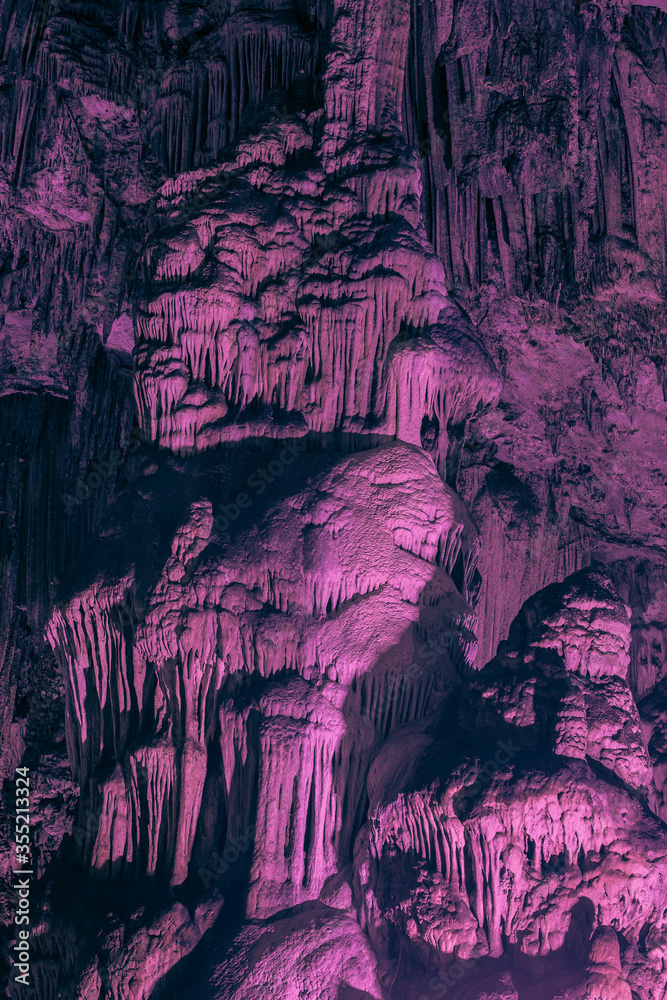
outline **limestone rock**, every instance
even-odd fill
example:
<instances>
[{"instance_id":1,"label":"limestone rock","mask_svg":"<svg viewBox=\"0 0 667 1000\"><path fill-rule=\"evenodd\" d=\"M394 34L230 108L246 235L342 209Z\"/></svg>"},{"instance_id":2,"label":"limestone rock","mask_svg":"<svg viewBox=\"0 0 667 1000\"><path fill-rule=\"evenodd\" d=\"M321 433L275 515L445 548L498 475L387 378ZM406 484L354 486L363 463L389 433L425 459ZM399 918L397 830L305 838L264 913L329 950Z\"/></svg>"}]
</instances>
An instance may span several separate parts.
<instances>
[{"instance_id":1,"label":"limestone rock","mask_svg":"<svg viewBox=\"0 0 667 1000\"><path fill-rule=\"evenodd\" d=\"M156 1L0 0L0 774L0 903L3 975L12 952L12 772L28 767L33 788L32 983L37 1000L158 1000L165 995L226 1000L527 1000L667 1000L665 889L667 874L667 496L666 405L667 25L663 3L445 0L164 0Z\"/></svg>"}]
</instances>

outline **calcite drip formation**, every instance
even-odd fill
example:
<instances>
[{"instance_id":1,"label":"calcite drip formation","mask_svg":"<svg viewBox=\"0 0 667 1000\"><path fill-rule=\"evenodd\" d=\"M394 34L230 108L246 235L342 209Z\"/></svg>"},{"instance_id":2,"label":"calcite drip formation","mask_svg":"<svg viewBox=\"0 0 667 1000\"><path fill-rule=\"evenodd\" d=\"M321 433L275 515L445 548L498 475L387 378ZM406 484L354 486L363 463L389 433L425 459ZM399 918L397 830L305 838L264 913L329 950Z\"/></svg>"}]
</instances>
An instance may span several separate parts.
<instances>
[{"instance_id":1,"label":"calcite drip formation","mask_svg":"<svg viewBox=\"0 0 667 1000\"><path fill-rule=\"evenodd\" d=\"M235 157L220 167L201 169L166 182L161 191L157 230L145 253L146 290L137 315L136 394L141 422L151 440L182 455L236 440L314 436L338 445L361 438L373 443L396 438L432 450L440 473L455 476L465 420L498 399L499 380L469 321L445 294L442 267L426 240L418 212L420 191L418 174L400 135L379 136L370 149L362 147L356 167L326 163L314 156L318 113L268 125L237 144Z\"/></svg>"},{"instance_id":2,"label":"calcite drip formation","mask_svg":"<svg viewBox=\"0 0 667 1000\"><path fill-rule=\"evenodd\" d=\"M667 828L664 714L657 689L639 707L629 679L631 628L628 609L603 568L584 569L527 600L491 663L476 671L480 533L455 489L470 419L483 420L499 402L500 373L447 282L502 279L509 294L554 257L578 279L616 268L619 232L631 242L634 272L654 249L653 223L636 213L623 146L607 191L608 230L597 255L584 251L583 212L544 192L536 194L530 115L513 93L493 115L494 136L523 136L523 167L487 149L473 158L454 142L469 113L487 113L475 80L474 19L468 8L421 8L419 31L459 52L457 97L440 61L429 93L417 74L414 4L362 3L198 11L193 5L123 6L113 44L100 47L103 28L87 8L2 16L25 22L19 63L34 75L21 80L12 127L2 138L19 187L29 166L23 140L31 131L39 87L61 95L52 150L31 183L63 190L58 218L27 198L21 210L51 227L90 226L100 257L62 231L50 248L53 285L70 316L84 316L122 359L133 345L133 390L144 447L129 482L100 521L100 530L59 590L45 632L65 678L65 728L71 775L79 797L75 827L47 874L36 937L35 978L39 1000L56 1000L65 989L82 1000L205 996L225 1000L420 1000L443 995L486 1000L659 1000L667 998ZM147 72L157 195L135 275L125 274L111 219L149 203L147 175L118 166L100 203L77 204L77 168L66 178L53 169L60 143L88 142L81 124L94 117L119 163L139 142L131 100L140 72ZM521 62L519 14L506 28L507 48L488 57L484 79ZM617 10L580 29L595 35L599 62L607 67ZM579 168L575 151L553 141L544 184ZM63 904L62 875L76 871L82 902L78 911ZM571 119L548 91L550 135ZM118 300L133 299L133 322L104 299L107 282ZM466 170L478 186L475 207L456 185ZM150 40L178 53L161 73ZM80 274L81 296L58 280L61 268ZM28 262L41 283L40 245L33 240ZM560 69L572 85L576 70L569 56ZM36 333L50 333L47 301ZM575 247L564 252L557 236L567 229ZM14 308L7 330L18 330L25 318ZM468 25L469 51L454 41Z\"/></svg>"}]
</instances>

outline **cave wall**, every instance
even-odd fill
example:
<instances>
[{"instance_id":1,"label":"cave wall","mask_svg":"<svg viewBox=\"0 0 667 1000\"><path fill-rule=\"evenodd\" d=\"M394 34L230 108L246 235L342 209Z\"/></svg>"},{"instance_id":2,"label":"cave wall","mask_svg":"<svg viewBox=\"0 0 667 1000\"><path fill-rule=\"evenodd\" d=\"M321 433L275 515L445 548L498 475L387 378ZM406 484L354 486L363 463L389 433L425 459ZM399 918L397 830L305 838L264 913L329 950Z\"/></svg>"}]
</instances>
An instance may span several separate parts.
<instances>
[{"instance_id":1,"label":"cave wall","mask_svg":"<svg viewBox=\"0 0 667 1000\"><path fill-rule=\"evenodd\" d=\"M585 2L239 2L0 0L0 676L4 813L0 827L1 919L11 937L11 773L23 762L36 779L34 984L39 999L179 996L376 998L523 998L538 983L545 996L664 1000L665 632L667 481L665 366L667 15L659 6ZM61 887L70 878L84 901L74 908Z\"/></svg>"}]
</instances>

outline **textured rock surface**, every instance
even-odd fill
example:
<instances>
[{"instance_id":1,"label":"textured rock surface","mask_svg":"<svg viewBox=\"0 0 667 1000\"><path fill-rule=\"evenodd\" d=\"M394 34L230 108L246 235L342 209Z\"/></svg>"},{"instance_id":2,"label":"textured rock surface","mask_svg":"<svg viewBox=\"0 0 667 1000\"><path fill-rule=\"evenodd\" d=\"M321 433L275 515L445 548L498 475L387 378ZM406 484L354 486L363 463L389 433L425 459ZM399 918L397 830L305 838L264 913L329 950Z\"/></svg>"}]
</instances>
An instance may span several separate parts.
<instances>
[{"instance_id":1,"label":"textured rock surface","mask_svg":"<svg viewBox=\"0 0 667 1000\"><path fill-rule=\"evenodd\" d=\"M68 739L76 775L100 820L86 855L92 868L132 879L170 869L172 884L184 883L193 854L206 859L224 829L231 843L253 823L255 834L248 911L271 912L315 896L342 859L347 864L360 820L366 770L379 745L397 725L431 713L475 654L472 610L465 599L477 552L477 534L457 496L442 482L429 459L411 446L394 444L349 457L260 452L269 468L271 453L291 460L266 502L262 496L227 530L214 525L215 494L201 496L197 487L219 489L220 461L207 461L197 482L191 461L163 462L138 490L129 492L108 520L110 541L101 543L92 564L118 562L118 578L94 583L52 616L48 632L68 675ZM143 612L133 631L124 630L118 607L127 599ZM168 512L176 532L164 537L157 524ZM110 733L116 767L103 768ZM274 809L277 800L291 803L287 819ZM241 482L238 458L226 471ZM207 823L195 837L202 809ZM99 650L92 665L89 650ZM451 578L460 573L458 590Z\"/></svg>"},{"instance_id":2,"label":"textured rock surface","mask_svg":"<svg viewBox=\"0 0 667 1000\"><path fill-rule=\"evenodd\" d=\"M379 952L393 950L397 933L416 956L446 974L453 957L474 964L484 958L513 958L519 984L530 966L526 958L552 958L562 950L562 966L585 957L585 939L595 927L610 928L636 947L649 926L657 947L646 974L632 973L642 990L655 972L662 976L664 861L667 842L664 827L651 813L646 802L653 778L636 708L625 680L629 631L626 611L600 573L583 573L550 588L524 607L498 657L480 672L456 706L434 722L403 728L378 755L369 776L369 825L358 841L355 862L366 927ZM586 975L593 981L600 977L611 997L615 975L602 968L593 940ZM619 891L626 903L618 909Z\"/></svg>"},{"instance_id":3,"label":"textured rock surface","mask_svg":"<svg viewBox=\"0 0 667 1000\"><path fill-rule=\"evenodd\" d=\"M4 972L12 933L12 772L30 767L33 793L32 978L37 998L289 1000L667 1000L667 596L666 303L667 19L663 4L370 0L306 2L0 0L0 779L0 891Z\"/></svg>"}]
</instances>

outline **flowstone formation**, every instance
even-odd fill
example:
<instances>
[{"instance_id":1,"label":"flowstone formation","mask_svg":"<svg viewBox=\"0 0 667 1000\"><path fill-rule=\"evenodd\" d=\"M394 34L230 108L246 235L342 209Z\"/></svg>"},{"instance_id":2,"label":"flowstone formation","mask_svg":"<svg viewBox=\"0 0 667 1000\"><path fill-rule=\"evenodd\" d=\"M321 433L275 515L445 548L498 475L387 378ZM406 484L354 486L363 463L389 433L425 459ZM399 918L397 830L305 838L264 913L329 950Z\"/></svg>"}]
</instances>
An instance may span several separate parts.
<instances>
[{"instance_id":1,"label":"flowstone formation","mask_svg":"<svg viewBox=\"0 0 667 1000\"><path fill-rule=\"evenodd\" d=\"M667 1000L667 624L665 378L667 20L657 7L620 3L413 2L95 3L0 1L1 406L3 418L0 657L1 767L8 807L15 767L29 766L33 790L31 988L37 1000L190 1000ZM11 822L0 831L4 945L13 933Z\"/></svg>"},{"instance_id":2,"label":"flowstone formation","mask_svg":"<svg viewBox=\"0 0 667 1000\"><path fill-rule=\"evenodd\" d=\"M664 994L663 952L665 939L665 828L647 806L654 779L640 718L626 680L630 629L626 607L618 600L607 576L586 570L546 589L525 605L495 657L466 688L455 708L450 702L436 722L422 722L403 727L384 746L369 774L369 823L358 842L355 867L365 926L378 953L391 954L397 939L425 960L438 963L440 987L453 979L482 976L490 992L465 996L518 997L535 994L547 997L660 996ZM586 961L600 964L588 947L603 937L613 969L588 968Z\"/></svg>"}]
</instances>

